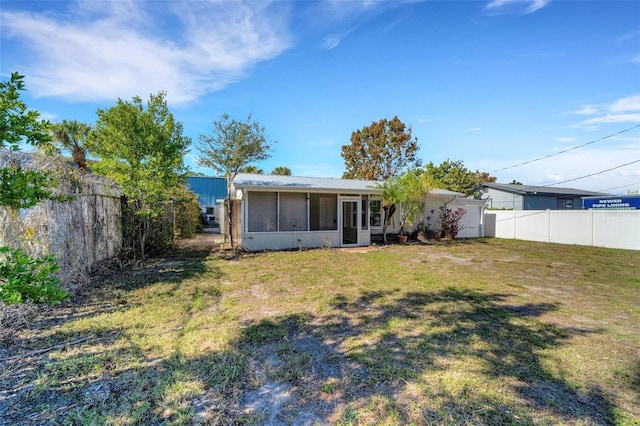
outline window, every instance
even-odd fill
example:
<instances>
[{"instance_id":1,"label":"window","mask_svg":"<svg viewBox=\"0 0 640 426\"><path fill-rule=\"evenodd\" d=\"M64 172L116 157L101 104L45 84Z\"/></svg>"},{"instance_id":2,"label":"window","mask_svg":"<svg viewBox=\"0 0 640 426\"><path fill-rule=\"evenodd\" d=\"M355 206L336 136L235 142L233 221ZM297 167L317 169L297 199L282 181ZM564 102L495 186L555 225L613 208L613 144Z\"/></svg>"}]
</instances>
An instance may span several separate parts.
<instances>
[{"instance_id":1,"label":"window","mask_svg":"<svg viewBox=\"0 0 640 426\"><path fill-rule=\"evenodd\" d=\"M277 231L277 192L250 192L248 195L248 232L273 232Z\"/></svg>"},{"instance_id":2,"label":"window","mask_svg":"<svg viewBox=\"0 0 640 426\"><path fill-rule=\"evenodd\" d=\"M279 213L279 231L307 231L308 227L307 216L307 193L280 193Z\"/></svg>"},{"instance_id":3,"label":"window","mask_svg":"<svg viewBox=\"0 0 640 426\"><path fill-rule=\"evenodd\" d=\"M330 194L310 194L309 199L309 216L310 220L309 227L310 231L327 230L337 230L337 210L338 206L337 201L337 196Z\"/></svg>"},{"instance_id":4,"label":"window","mask_svg":"<svg viewBox=\"0 0 640 426\"><path fill-rule=\"evenodd\" d=\"M368 227L367 215L368 217L369 207L369 200L367 195L362 195L361 200L361 226L362 230L367 230L369 226Z\"/></svg>"},{"instance_id":5,"label":"window","mask_svg":"<svg viewBox=\"0 0 640 426\"><path fill-rule=\"evenodd\" d=\"M557 199L557 209L573 209L573 199L566 199L561 198Z\"/></svg>"},{"instance_id":6,"label":"window","mask_svg":"<svg viewBox=\"0 0 640 426\"><path fill-rule=\"evenodd\" d=\"M382 227L382 201L378 199L379 200L370 200L370 226L375 227Z\"/></svg>"}]
</instances>

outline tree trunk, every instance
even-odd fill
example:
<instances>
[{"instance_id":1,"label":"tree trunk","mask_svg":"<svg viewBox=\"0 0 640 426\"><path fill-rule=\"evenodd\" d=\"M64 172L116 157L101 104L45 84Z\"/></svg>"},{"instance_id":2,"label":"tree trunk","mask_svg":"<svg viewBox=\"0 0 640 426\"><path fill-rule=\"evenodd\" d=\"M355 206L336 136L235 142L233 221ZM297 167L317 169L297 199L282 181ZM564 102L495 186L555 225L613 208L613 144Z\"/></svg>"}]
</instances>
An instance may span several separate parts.
<instances>
[{"instance_id":1,"label":"tree trunk","mask_svg":"<svg viewBox=\"0 0 640 426\"><path fill-rule=\"evenodd\" d=\"M383 240L385 244L387 243L387 239L386 235L388 226L392 216L394 213L396 208L395 204L390 204L392 205L386 205L388 206L383 205L384 216L383 223Z\"/></svg>"},{"instance_id":2,"label":"tree trunk","mask_svg":"<svg viewBox=\"0 0 640 426\"><path fill-rule=\"evenodd\" d=\"M232 250L236 251L235 250L233 231L232 218L232 206L230 193L228 193L227 204L226 206L228 222L228 231L230 239L230 243Z\"/></svg>"}]
</instances>

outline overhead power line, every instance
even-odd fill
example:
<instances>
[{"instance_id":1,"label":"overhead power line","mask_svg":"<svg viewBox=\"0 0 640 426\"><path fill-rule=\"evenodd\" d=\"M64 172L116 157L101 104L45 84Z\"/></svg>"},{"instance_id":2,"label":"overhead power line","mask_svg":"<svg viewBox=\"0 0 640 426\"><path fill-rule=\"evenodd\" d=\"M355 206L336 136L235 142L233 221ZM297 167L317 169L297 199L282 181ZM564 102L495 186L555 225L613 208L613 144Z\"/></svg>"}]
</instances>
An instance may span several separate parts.
<instances>
[{"instance_id":1,"label":"overhead power line","mask_svg":"<svg viewBox=\"0 0 640 426\"><path fill-rule=\"evenodd\" d=\"M490 173L494 173L502 171L524 165L545 159L565 153L570 151L575 150L594 143L613 137L618 135L635 129L640 127L640 124L627 129L618 132L613 134L602 137L574 147L541 157L499 169L491 171Z\"/></svg>"},{"instance_id":2,"label":"overhead power line","mask_svg":"<svg viewBox=\"0 0 640 426\"><path fill-rule=\"evenodd\" d=\"M617 169L636 163L640 162L640 159L637 160L617 166L604 170L586 175L575 178L570 179L559 182L551 183L553 184L541 185L546 187L548 186L552 186L561 184L586 178Z\"/></svg>"},{"instance_id":3,"label":"overhead power line","mask_svg":"<svg viewBox=\"0 0 640 426\"><path fill-rule=\"evenodd\" d=\"M640 182L636 183L635 183L624 185L613 187L602 189L597 190L598 192L607 191L611 190L616 189L624 188L632 186L636 186L640 188Z\"/></svg>"}]
</instances>

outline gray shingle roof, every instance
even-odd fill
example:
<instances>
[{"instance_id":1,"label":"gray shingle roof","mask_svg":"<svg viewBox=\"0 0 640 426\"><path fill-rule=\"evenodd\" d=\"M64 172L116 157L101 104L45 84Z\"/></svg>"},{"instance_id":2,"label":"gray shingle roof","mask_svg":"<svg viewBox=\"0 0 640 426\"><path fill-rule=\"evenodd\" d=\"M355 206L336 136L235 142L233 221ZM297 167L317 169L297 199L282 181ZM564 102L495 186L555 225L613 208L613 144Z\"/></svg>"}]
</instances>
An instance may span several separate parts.
<instances>
[{"instance_id":1,"label":"gray shingle roof","mask_svg":"<svg viewBox=\"0 0 640 426\"><path fill-rule=\"evenodd\" d=\"M523 195L528 194L547 194L562 195L585 196L598 196L607 195L607 194L570 188L565 188L546 186L520 185L514 184L483 183L480 186Z\"/></svg>"}]
</instances>

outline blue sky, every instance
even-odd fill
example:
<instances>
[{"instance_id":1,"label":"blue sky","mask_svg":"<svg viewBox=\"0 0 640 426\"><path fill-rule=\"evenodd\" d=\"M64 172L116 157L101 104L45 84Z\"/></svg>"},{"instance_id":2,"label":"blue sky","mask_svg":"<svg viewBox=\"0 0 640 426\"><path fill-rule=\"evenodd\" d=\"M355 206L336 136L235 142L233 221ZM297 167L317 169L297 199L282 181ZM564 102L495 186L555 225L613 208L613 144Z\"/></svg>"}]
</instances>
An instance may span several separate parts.
<instances>
[{"instance_id":1,"label":"blue sky","mask_svg":"<svg viewBox=\"0 0 640 426\"><path fill-rule=\"evenodd\" d=\"M485 1L291 1L279 2L87 0L79 1L2 1L0 8L0 74L5 81L13 70L25 75L29 91L23 99L52 122L74 119L94 124L96 109L112 107L116 101L166 90L170 108L195 143L224 112L239 120L251 114L277 143L271 159L257 165L268 172L276 166L287 166L298 176L340 177L344 169L340 146L348 143L352 132L381 119L398 116L419 140L422 161L463 160L468 168L492 172L504 184L515 179L530 185L549 185L610 169L614 170L557 185L618 193L640 188L640 68L640 1L489 0ZM623 133L568 152L522 166L497 170L575 147L619 132ZM195 166L195 147L185 161L194 171L213 172Z\"/></svg>"}]
</instances>

